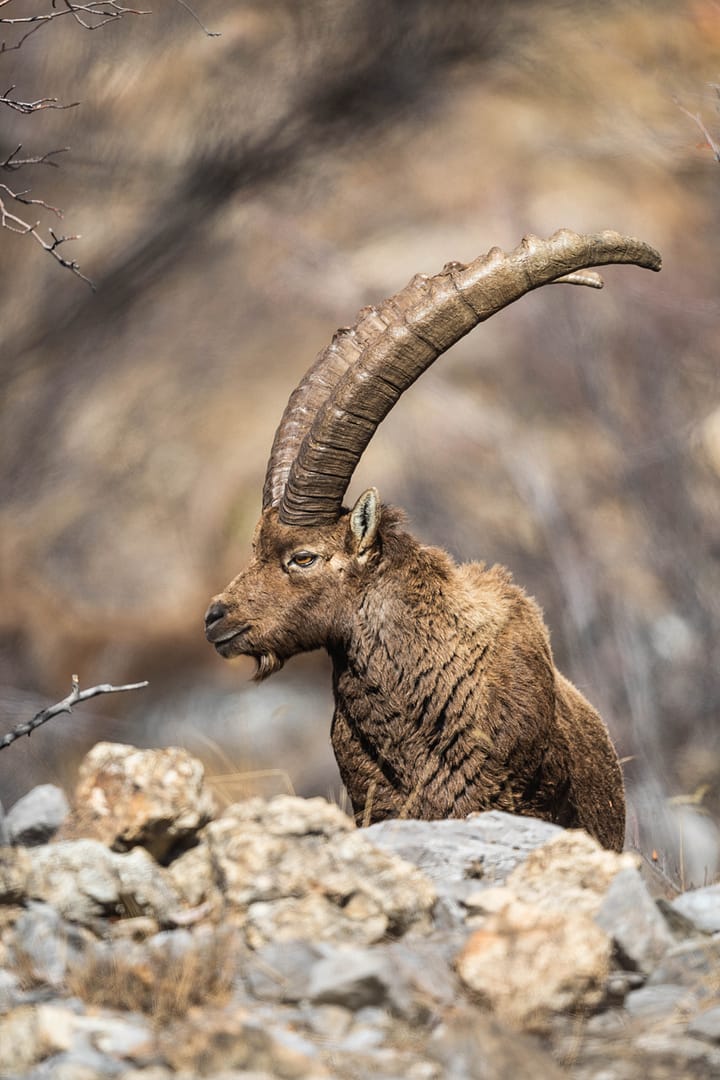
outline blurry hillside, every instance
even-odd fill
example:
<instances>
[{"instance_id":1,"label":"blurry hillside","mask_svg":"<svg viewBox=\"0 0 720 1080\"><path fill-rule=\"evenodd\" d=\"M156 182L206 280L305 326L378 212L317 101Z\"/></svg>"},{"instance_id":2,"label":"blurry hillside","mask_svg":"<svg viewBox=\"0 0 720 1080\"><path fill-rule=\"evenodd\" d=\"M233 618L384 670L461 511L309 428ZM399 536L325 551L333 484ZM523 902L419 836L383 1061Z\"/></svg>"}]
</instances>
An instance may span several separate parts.
<instances>
[{"instance_id":1,"label":"blurry hillside","mask_svg":"<svg viewBox=\"0 0 720 1080\"><path fill-rule=\"evenodd\" d=\"M383 424L359 469L349 496L371 483L407 510L415 532L460 557L504 562L545 608L559 665L601 710L627 763L634 841L685 860L692 846L696 880L712 862L720 811L720 625L719 536L720 426L718 233L720 169L683 107L720 131L712 82L720 76L720 5L713 0L588 3L354 0L196 2L199 15L220 37L208 39L174 2L90 34L60 23L1 57L3 77L29 97L50 93L81 108L2 118L0 154L70 145L60 168L33 173L33 195L65 209L64 230L82 234L72 253L99 288L95 295L25 238L0 232L2 469L0 515L0 733L67 692L73 671L84 683L150 678L151 693L73 713L0 755L0 795L7 803L34 781L60 779L92 742L105 735L147 744L182 743L222 773L284 769L300 794L340 792L329 746L330 672L324 656L297 659L265 686L247 687L251 664L226 665L204 642L201 619L208 600L246 560L271 439L287 396L320 347L364 305L397 291L416 271L436 272L449 259L470 260L494 245L510 249L529 231L617 229L643 237L664 254L660 277L624 267L605 271L606 291L544 290L502 313L442 358ZM247 778L261 792L284 789L285 777ZM690 817L668 799L703 798Z\"/></svg>"}]
</instances>

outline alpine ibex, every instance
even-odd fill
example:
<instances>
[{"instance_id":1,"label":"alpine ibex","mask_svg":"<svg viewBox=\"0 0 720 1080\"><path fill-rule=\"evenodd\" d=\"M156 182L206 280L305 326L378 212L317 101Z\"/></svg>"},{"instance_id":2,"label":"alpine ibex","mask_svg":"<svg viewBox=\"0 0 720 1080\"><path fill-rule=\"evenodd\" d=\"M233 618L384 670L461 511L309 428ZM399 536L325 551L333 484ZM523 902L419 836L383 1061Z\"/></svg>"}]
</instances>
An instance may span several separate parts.
<instances>
[{"instance_id":1,"label":"alpine ibex","mask_svg":"<svg viewBox=\"0 0 720 1080\"><path fill-rule=\"evenodd\" d=\"M256 658L258 680L271 675L293 654L324 647L332 658L335 705L331 737L340 772L358 819L366 823L393 817L445 818L495 807L585 829L608 848L622 849L624 837L624 787L619 762L603 722L579 691L556 670L541 612L503 568L456 564L443 550L422 545L400 527L402 514L381 503L374 487L361 494L351 511L341 505L352 474L377 426L404 392L441 354L476 325L535 288L555 282L603 286L590 267L624 262L659 271L661 256L643 242L611 232L582 236L563 229L545 242L529 236L509 255L496 249L467 266L451 262L435 277L420 275L379 307L363 308L354 327L339 330L291 395L271 449L251 564L212 600L206 615L206 636L223 657L246 655Z\"/></svg>"}]
</instances>

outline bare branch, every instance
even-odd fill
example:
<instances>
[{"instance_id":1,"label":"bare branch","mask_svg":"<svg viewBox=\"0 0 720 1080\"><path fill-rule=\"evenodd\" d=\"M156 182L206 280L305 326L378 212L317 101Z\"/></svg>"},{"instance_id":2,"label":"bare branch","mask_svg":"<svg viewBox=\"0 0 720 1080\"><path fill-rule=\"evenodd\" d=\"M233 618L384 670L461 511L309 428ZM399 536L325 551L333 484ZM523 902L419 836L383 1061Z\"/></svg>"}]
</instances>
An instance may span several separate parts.
<instances>
[{"instance_id":1,"label":"bare branch","mask_svg":"<svg viewBox=\"0 0 720 1080\"><path fill-rule=\"evenodd\" d=\"M58 99L50 97L42 98L32 101L21 101L15 98L10 98L9 96L15 88L14 84L6 90L4 94L0 95L0 104L4 104L13 110L25 114L29 114L47 109L55 109L62 110L76 107L81 103L77 102L66 104L60 103Z\"/></svg>"},{"instance_id":2,"label":"bare branch","mask_svg":"<svg viewBox=\"0 0 720 1080\"><path fill-rule=\"evenodd\" d=\"M69 151L69 147L58 148L37 156L20 159L16 157L22 148L22 144L19 144L4 160L0 162L0 169L5 169L9 171L14 171L29 165L47 165L54 168L59 167L57 162L49 160L52 156Z\"/></svg>"},{"instance_id":3,"label":"bare branch","mask_svg":"<svg viewBox=\"0 0 720 1080\"><path fill-rule=\"evenodd\" d=\"M138 683L115 686L108 684L101 684L81 691L79 687L79 680L77 675L72 675L72 691L61 701L39 712L30 720L15 727L11 732L0 738L0 750L10 745L15 741L25 735L29 735L36 729L53 717L61 713L70 713L74 705L102 694L130 691L140 689L149 685L147 680Z\"/></svg>"},{"instance_id":4,"label":"bare branch","mask_svg":"<svg viewBox=\"0 0 720 1080\"><path fill-rule=\"evenodd\" d=\"M69 270L82 280L95 292L95 284L81 272L76 261L64 257L58 249L66 242L79 239L79 236L57 236L52 229L48 230L51 238L50 242L45 241L38 231L40 222L29 223L8 210L4 199L0 195L0 227L21 235L29 235L63 267ZM6 184L0 184L0 191L4 191L10 198L26 205L39 205L63 217L60 211L39 200L32 200L25 198L26 193L15 193Z\"/></svg>"},{"instance_id":5,"label":"bare branch","mask_svg":"<svg viewBox=\"0 0 720 1080\"><path fill-rule=\"evenodd\" d=\"M150 10L142 10L124 6L116 0L91 0L85 3L77 3L73 0L54 0L51 10L43 13L14 17L0 17L0 24L11 25L33 25L37 28L55 19L68 15L85 30L94 30L126 15L141 15L150 14ZM8 4L12 0L4 0L0 5L0 9Z\"/></svg>"},{"instance_id":6,"label":"bare branch","mask_svg":"<svg viewBox=\"0 0 720 1080\"><path fill-rule=\"evenodd\" d=\"M191 6L186 0L176 0L188 13L201 28L206 35L210 37L217 37L222 36L220 32L215 32L208 29Z\"/></svg>"},{"instance_id":7,"label":"bare branch","mask_svg":"<svg viewBox=\"0 0 720 1080\"><path fill-rule=\"evenodd\" d=\"M709 147L712 151L715 157L716 161L720 162L720 145L714 139L705 125L700 114L694 114L679 104L680 110L693 121L702 133Z\"/></svg>"}]
</instances>

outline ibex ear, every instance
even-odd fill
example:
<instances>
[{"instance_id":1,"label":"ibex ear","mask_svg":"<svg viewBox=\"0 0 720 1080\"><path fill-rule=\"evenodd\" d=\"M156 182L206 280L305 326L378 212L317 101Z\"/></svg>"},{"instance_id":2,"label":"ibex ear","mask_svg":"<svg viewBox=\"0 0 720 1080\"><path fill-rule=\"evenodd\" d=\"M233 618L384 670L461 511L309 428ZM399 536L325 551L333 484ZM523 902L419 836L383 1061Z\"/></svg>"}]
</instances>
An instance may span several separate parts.
<instances>
[{"instance_id":1,"label":"ibex ear","mask_svg":"<svg viewBox=\"0 0 720 1080\"><path fill-rule=\"evenodd\" d=\"M376 488L369 488L358 499L350 514L350 528L355 547L355 554L359 556L365 554L373 545L377 534L381 513L379 494Z\"/></svg>"}]
</instances>

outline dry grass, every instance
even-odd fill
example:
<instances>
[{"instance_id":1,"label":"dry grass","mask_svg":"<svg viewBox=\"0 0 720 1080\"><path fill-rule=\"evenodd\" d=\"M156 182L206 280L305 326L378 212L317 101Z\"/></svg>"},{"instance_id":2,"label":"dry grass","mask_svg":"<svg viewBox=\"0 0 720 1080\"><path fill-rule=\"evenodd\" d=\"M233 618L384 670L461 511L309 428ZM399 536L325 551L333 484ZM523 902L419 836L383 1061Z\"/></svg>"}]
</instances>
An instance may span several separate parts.
<instances>
[{"instance_id":1,"label":"dry grass","mask_svg":"<svg viewBox=\"0 0 720 1080\"><path fill-rule=\"evenodd\" d=\"M109 949L97 948L69 967L67 978L68 990L89 1004L144 1013L158 1026L185 1015L193 1005L223 1004L230 996L237 959L237 946L230 930L213 930L181 951L173 949L171 939L166 939L163 949L146 945L131 950L124 942Z\"/></svg>"}]
</instances>

